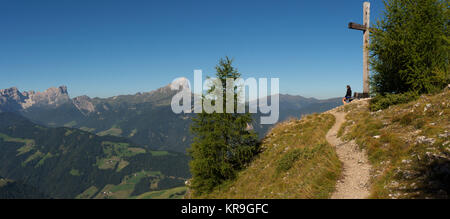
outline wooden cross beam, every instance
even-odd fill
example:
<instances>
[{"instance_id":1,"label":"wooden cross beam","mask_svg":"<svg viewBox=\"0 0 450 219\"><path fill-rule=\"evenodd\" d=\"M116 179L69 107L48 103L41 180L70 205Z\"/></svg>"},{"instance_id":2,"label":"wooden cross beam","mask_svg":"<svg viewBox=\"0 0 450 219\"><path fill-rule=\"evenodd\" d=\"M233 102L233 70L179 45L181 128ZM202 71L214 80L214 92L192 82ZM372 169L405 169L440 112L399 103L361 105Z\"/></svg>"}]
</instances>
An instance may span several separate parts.
<instances>
[{"instance_id":1,"label":"wooden cross beam","mask_svg":"<svg viewBox=\"0 0 450 219\"><path fill-rule=\"evenodd\" d=\"M349 23L349 28L352 29L363 31L364 35L363 40L363 96L369 96L369 51L368 46L369 48L370 26L370 2L364 2L363 8L364 18L363 16L364 21L363 25L354 23L352 22Z\"/></svg>"},{"instance_id":2,"label":"wooden cross beam","mask_svg":"<svg viewBox=\"0 0 450 219\"><path fill-rule=\"evenodd\" d=\"M353 29L357 30L366 31L368 28L364 25L359 24L351 22L349 24L349 29Z\"/></svg>"}]
</instances>

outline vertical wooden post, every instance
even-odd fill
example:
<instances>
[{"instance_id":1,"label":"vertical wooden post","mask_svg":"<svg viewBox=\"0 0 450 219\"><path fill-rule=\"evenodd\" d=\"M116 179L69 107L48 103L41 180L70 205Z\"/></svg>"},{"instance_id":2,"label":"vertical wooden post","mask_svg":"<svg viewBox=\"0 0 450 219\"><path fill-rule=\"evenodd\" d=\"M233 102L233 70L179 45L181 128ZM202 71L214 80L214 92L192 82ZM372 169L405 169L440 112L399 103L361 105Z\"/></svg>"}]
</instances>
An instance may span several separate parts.
<instances>
[{"instance_id":1,"label":"vertical wooden post","mask_svg":"<svg viewBox=\"0 0 450 219\"><path fill-rule=\"evenodd\" d=\"M370 2L364 2L364 21L363 25L367 28L364 31L363 55L363 90L364 96L369 95L369 66L369 48L368 50L369 45L370 31L369 32L370 24Z\"/></svg>"}]
</instances>

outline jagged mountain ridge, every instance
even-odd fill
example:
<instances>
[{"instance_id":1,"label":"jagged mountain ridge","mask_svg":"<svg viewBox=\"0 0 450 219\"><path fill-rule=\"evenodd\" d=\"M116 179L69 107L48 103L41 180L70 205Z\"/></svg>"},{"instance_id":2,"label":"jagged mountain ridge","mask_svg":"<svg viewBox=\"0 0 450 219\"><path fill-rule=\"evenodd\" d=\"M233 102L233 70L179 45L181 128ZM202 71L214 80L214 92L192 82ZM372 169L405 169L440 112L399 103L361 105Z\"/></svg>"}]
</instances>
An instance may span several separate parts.
<instances>
[{"instance_id":1,"label":"jagged mountain ridge","mask_svg":"<svg viewBox=\"0 0 450 219\"><path fill-rule=\"evenodd\" d=\"M66 86L61 86L57 88L55 87L50 88L43 92L27 91L21 92L15 87L0 90L0 111L8 112L12 112L21 110L25 110L29 108L34 106L45 107L57 107L65 103L70 102L70 98L68 94Z\"/></svg>"},{"instance_id":2,"label":"jagged mountain ridge","mask_svg":"<svg viewBox=\"0 0 450 219\"><path fill-rule=\"evenodd\" d=\"M0 89L0 112L13 112L26 110L33 107L42 107L55 108L68 103L72 104L81 112L85 114L96 112L96 105L106 102L107 103L127 103L131 104L146 103L155 103L161 105L170 104L170 98L178 91L170 89L175 85L170 84L156 90L148 92L140 92L133 95L122 95L106 98L91 98L85 95L76 97L72 99L70 98L67 90L67 86L52 87L42 92L28 91L20 92L17 87L13 87L6 89ZM182 87L189 85L183 80L175 82Z\"/></svg>"}]
</instances>

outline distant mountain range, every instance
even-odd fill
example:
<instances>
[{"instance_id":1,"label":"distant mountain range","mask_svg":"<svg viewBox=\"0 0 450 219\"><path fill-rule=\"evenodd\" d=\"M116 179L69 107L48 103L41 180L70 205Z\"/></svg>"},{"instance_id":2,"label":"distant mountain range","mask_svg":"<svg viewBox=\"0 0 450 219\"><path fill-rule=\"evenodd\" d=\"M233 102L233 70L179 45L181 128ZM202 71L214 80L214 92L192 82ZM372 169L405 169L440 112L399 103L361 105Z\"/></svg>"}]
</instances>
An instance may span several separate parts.
<instances>
[{"instance_id":1,"label":"distant mountain range","mask_svg":"<svg viewBox=\"0 0 450 219\"><path fill-rule=\"evenodd\" d=\"M20 92L15 88L0 90L0 111L7 112L16 112L36 123L50 127L72 127L102 135L109 135L126 137L141 145L145 145L152 149L179 151L184 153L189 144L190 138L188 129L191 115L177 115L173 113L170 106L171 98L178 91L173 91L167 86L151 92L139 93L132 95L124 95L107 98L91 98L87 96L81 96L70 99L65 86L57 88L51 88L42 93L28 92Z\"/></svg>"},{"instance_id":2,"label":"distant mountain range","mask_svg":"<svg viewBox=\"0 0 450 219\"><path fill-rule=\"evenodd\" d=\"M16 88L0 89L0 198L143 198L180 197L185 193L184 181L190 177L188 164L189 158L185 153L190 146L192 136L189 131L192 114L173 114L170 104L172 98L178 91L172 90L170 84L154 91L106 98L92 98L85 96L70 98L66 86L50 88L43 92L21 92ZM280 95L280 121L316 112L322 112L340 105L340 98L324 100L288 95ZM263 115L259 113L254 115L253 128L262 138L272 125L259 125L259 118Z\"/></svg>"},{"instance_id":3,"label":"distant mountain range","mask_svg":"<svg viewBox=\"0 0 450 219\"><path fill-rule=\"evenodd\" d=\"M139 93L132 95L123 95L107 98L91 98L87 96L81 96L70 99L65 85L58 88L50 88L43 92L20 92L16 87L0 90L0 112L16 112L36 123L50 127L69 127L91 132L101 136L110 135L129 138L135 143L143 145L152 150L165 150L181 152L185 153L191 142L192 137L188 130L193 114L174 114L171 109L170 104L172 97L178 92L171 89L170 84L154 91ZM280 95L280 122L292 116L298 118L306 114L326 111L341 104L340 98L321 100L290 95ZM255 121L253 126L261 138L272 125L259 125L260 114L255 114Z\"/></svg>"}]
</instances>

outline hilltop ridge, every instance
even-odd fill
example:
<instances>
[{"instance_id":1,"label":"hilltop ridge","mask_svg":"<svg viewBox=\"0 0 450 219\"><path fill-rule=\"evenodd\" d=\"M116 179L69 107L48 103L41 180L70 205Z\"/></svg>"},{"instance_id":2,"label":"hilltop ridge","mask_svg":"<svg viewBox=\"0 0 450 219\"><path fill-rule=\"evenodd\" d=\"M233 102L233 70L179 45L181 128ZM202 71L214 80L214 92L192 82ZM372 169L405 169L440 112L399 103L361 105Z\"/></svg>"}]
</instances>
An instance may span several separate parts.
<instances>
[{"instance_id":1,"label":"hilltop ridge","mask_svg":"<svg viewBox=\"0 0 450 219\"><path fill-rule=\"evenodd\" d=\"M407 103L392 106L384 110L370 111L367 106L358 103L345 106L343 110L347 112L346 121L337 134L345 141L354 141L359 147L367 152L369 161L373 168L371 172L370 198L450 198L450 90L449 86L440 93L420 96L418 100Z\"/></svg>"},{"instance_id":2,"label":"hilltop ridge","mask_svg":"<svg viewBox=\"0 0 450 219\"><path fill-rule=\"evenodd\" d=\"M277 125L271 129L262 142L262 150L247 167L239 173L236 179L227 182L217 188L210 194L200 197L187 197L191 198L333 198L446 198L450 198L450 87L437 94L431 95L422 95L418 100L389 107L388 109L371 112L369 108L370 99L354 101L321 114L312 114L299 119L292 119ZM348 168L339 153L339 148L344 144L351 145L350 153L364 154L365 159L352 160L358 168L371 168L366 177L357 174L349 181L360 183L360 187L368 192L361 196L351 196L351 191L339 190L340 186L348 187ZM326 135L336 122L335 113L345 114L345 120L340 128L333 133L341 144L331 145L327 141Z\"/></svg>"}]
</instances>

